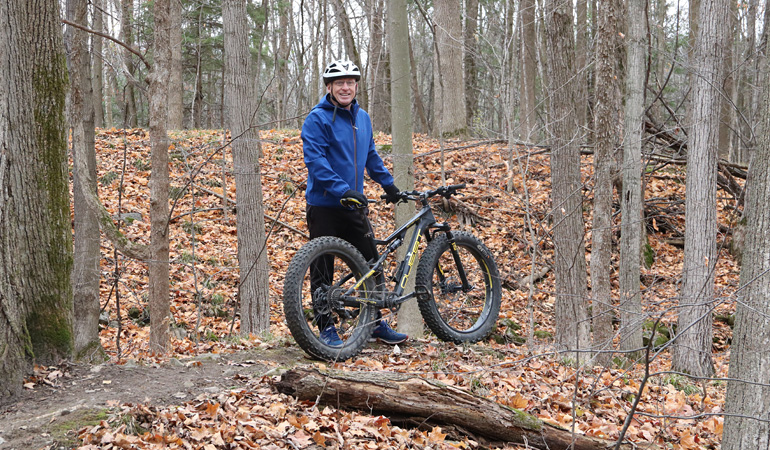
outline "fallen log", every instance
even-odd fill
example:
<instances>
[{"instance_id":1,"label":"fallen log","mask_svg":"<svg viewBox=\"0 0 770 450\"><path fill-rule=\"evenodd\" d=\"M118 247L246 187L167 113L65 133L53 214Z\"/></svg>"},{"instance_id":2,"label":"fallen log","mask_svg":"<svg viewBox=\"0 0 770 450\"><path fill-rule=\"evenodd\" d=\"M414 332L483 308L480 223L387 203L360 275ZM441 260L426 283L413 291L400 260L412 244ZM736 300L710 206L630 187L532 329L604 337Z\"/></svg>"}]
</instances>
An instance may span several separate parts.
<instances>
[{"instance_id":1,"label":"fallen log","mask_svg":"<svg viewBox=\"0 0 770 450\"><path fill-rule=\"evenodd\" d=\"M370 414L376 414L414 417L423 422L450 425L486 439L526 445L530 448L555 450L559 449L592 450L612 448L616 446L615 442L572 433L568 430L546 423L525 412L510 408L453 386L407 374L380 372L349 372L329 371L321 372L316 369L296 368L284 373L275 386L282 393L304 400L341 408L360 410ZM622 444L617 448L632 449L632 444ZM654 446L644 448L658 448Z\"/></svg>"}]
</instances>

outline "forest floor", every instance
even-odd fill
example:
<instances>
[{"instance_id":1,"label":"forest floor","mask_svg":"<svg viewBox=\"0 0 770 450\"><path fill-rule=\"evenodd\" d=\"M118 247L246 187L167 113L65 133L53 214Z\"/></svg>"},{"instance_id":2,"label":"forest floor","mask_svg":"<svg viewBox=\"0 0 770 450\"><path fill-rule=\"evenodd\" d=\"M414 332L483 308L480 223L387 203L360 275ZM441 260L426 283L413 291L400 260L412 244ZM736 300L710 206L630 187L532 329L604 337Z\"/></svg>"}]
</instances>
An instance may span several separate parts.
<instances>
[{"instance_id":1,"label":"forest floor","mask_svg":"<svg viewBox=\"0 0 770 450\"><path fill-rule=\"evenodd\" d=\"M573 367L552 349L554 297L549 215L550 174L547 154L541 148L509 148L497 141L447 142L442 153L437 141L416 135L414 143L416 189L434 188L441 184L468 183L469 187L450 210L437 209L438 217L479 236L495 255L505 287L498 326L490 340L462 347L427 337L395 348L373 344L351 361L326 364L311 360L296 346L283 320L281 305L283 278L288 262L308 237L304 221L304 185L306 178L298 129L262 131L262 176L268 245L271 308L269 332L261 336L238 337L237 304L238 271L234 204L235 188L229 152L223 159L221 132L197 130L172 135L171 162L171 293L174 334L169 355L158 356L148 352L147 265L115 255L109 242L102 240L102 344L109 360L106 364L36 367L26 380L24 392L11 403L0 404L0 449L104 448L187 448L194 449L257 448L422 449L507 447L433 426L417 429L376 416L305 403L278 393L273 386L281 371L300 364L350 371L406 372L462 388L585 435L611 440L621 438L642 445L650 443L677 449L719 448L729 353L731 329L724 319L713 322L715 380L700 383L671 372L665 340L658 343L647 364L651 375L644 380L645 362L604 367ZM659 319L658 336L675 325L677 284L681 276L685 170L677 164L663 163L645 178L651 266L642 270L643 306L650 324ZM149 137L145 130L101 130L97 138L99 197L130 239L145 244L149 241ZM715 317L727 318L733 311L740 267L727 250L730 233L720 234L720 256L717 264ZM582 166L584 186L587 258L590 254L592 169L590 156L584 156ZM387 205L373 204L370 217L378 237L392 230L393 214ZM718 219L722 230L730 230L736 219L735 200L720 190ZM390 136L377 134L375 141L388 166L392 162ZM624 434L621 430L629 408L640 395L639 409ZM539 274L531 292L523 282L532 273ZM379 198L379 189L367 184L369 198ZM619 213L613 226L615 241L619 235Z\"/></svg>"},{"instance_id":2,"label":"forest floor","mask_svg":"<svg viewBox=\"0 0 770 450\"><path fill-rule=\"evenodd\" d=\"M97 425L102 421L116 420L115 412L118 405L136 405L143 404L161 407L194 400L203 394L213 396L225 391L246 386L248 381L269 373L309 362L302 351L295 346L269 349L242 351L224 354L210 353L183 359L171 359L164 363L138 363L134 361L120 365L109 363L94 365L64 364L57 367L44 368L38 367L36 371L38 377L47 380L27 389L12 401L0 404L0 449L17 450L71 448L77 444L77 432L84 427Z\"/></svg>"}]
</instances>

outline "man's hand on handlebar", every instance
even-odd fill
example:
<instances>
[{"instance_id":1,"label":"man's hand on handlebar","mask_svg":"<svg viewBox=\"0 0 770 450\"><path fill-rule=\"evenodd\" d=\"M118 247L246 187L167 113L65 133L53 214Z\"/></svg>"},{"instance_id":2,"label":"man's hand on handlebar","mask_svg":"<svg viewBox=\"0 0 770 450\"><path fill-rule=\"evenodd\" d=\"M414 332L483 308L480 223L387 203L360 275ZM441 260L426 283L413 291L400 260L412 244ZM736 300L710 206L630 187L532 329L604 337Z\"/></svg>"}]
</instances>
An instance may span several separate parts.
<instances>
[{"instance_id":1,"label":"man's hand on handlebar","mask_svg":"<svg viewBox=\"0 0 770 450\"><path fill-rule=\"evenodd\" d=\"M368 204L368 200L364 194L353 190L347 190L343 195L340 201L341 205L345 207L360 208L366 207Z\"/></svg>"}]
</instances>

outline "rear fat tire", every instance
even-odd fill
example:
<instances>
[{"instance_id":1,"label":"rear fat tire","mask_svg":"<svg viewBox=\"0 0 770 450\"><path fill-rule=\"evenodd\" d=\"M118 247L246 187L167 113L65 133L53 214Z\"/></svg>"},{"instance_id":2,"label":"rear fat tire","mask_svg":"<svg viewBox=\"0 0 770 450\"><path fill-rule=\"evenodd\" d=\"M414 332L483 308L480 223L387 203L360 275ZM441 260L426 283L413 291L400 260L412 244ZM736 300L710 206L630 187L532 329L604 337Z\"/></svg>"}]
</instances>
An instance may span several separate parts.
<instances>
[{"instance_id":1,"label":"rear fat tire","mask_svg":"<svg viewBox=\"0 0 770 450\"><path fill-rule=\"evenodd\" d=\"M312 240L301 248L292 259L287 270L284 282L283 304L286 323L298 345L312 357L329 361L346 360L356 355L366 344L374 326L376 310L373 305L363 304L358 310L357 319L345 319L335 313L331 313L339 329L341 322L350 321L350 329L341 337L345 344L341 347L326 346L319 338L320 332L314 322L312 311L312 301L310 291L310 264L315 260L326 255L335 257L335 274L341 268L345 268L355 273L355 279L359 279L370 270L367 262L358 250L345 240L334 237L321 237ZM373 293L374 282L370 279L365 282L359 291ZM347 308L348 311L356 312L356 308Z\"/></svg>"},{"instance_id":2,"label":"rear fat tire","mask_svg":"<svg viewBox=\"0 0 770 450\"><path fill-rule=\"evenodd\" d=\"M415 282L418 295L418 304L424 320L433 333L440 339L456 343L477 342L487 337L495 326L501 306L501 287L497 265L489 249L475 236L470 233L461 231L452 233L470 283L474 286L473 292L465 293L456 289L452 292L448 292L439 285L437 265L441 262L441 267L450 285L458 287L461 282L454 261L447 236L443 234L438 236L428 244L419 261Z\"/></svg>"}]
</instances>

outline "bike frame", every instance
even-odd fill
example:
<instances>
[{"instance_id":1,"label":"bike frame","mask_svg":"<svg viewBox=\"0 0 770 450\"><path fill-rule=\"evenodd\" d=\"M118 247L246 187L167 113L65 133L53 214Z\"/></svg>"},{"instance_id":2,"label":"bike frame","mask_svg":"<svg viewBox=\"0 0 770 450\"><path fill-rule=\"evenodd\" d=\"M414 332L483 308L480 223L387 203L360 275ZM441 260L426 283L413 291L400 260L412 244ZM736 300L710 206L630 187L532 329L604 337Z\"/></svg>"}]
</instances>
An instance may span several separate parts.
<instances>
[{"instance_id":1,"label":"bike frame","mask_svg":"<svg viewBox=\"0 0 770 450\"><path fill-rule=\"evenodd\" d=\"M408 221L383 240L374 239L374 243L378 246L385 246L385 250L374 263L370 262L370 270L347 292L340 297L345 306L357 306L361 303L373 304L379 308L393 308L410 299L416 297L417 293L413 291L404 295L407 283L414 270L420 242L424 235L429 242L433 235L428 231L432 229L438 232L443 232L447 235L454 261L458 268L458 273L462 282L462 290L467 292L472 288L467 279L450 227L446 222L438 224L426 197L412 198L421 202L422 208ZM416 229L410 240L407 253L401 261L393 277L395 284L393 291L379 291L384 295L367 298L360 298L353 293L369 279L383 273L383 265L390 255L403 245L407 231L412 228ZM443 283L444 279L443 272L439 266L439 278Z\"/></svg>"}]
</instances>

